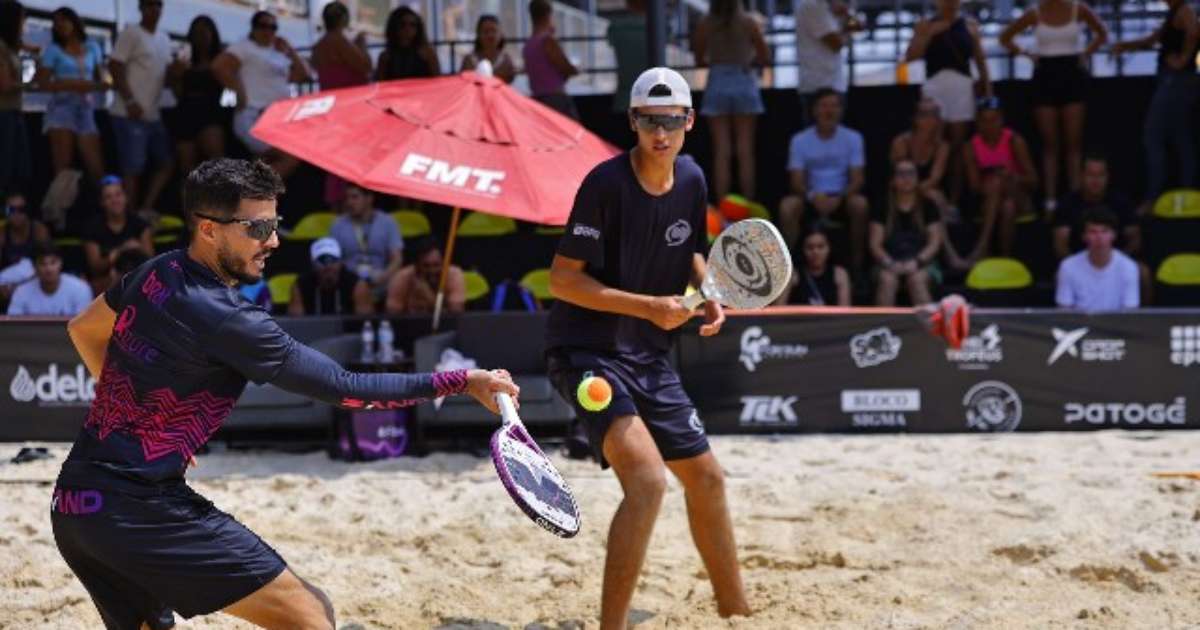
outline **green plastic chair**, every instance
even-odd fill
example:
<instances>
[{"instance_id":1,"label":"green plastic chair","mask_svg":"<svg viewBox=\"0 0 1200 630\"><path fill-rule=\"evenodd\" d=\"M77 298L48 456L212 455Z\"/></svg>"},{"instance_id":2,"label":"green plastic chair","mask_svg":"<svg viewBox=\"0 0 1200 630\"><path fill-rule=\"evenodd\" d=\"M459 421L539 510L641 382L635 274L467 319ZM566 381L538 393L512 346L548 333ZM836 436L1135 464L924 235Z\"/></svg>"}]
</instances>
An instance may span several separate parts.
<instances>
[{"instance_id":1,"label":"green plastic chair","mask_svg":"<svg viewBox=\"0 0 1200 630\"><path fill-rule=\"evenodd\" d=\"M470 212L461 222L458 228L458 237L488 237L501 236L515 233L517 229L516 223L513 219L479 212Z\"/></svg>"},{"instance_id":2,"label":"green plastic chair","mask_svg":"<svg viewBox=\"0 0 1200 630\"><path fill-rule=\"evenodd\" d=\"M520 281L520 285L530 292L534 297L541 301L553 300L554 298L550 290L550 271L547 267L533 270L525 274Z\"/></svg>"},{"instance_id":3,"label":"green plastic chair","mask_svg":"<svg viewBox=\"0 0 1200 630\"><path fill-rule=\"evenodd\" d=\"M290 301L292 288L298 277L298 273L283 273L271 277L268 281L268 288L270 292L273 304L280 305L288 304Z\"/></svg>"},{"instance_id":4,"label":"green plastic chair","mask_svg":"<svg viewBox=\"0 0 1200 630\"><path fill-rule=\"evenodd\" d=\"M1156 279L1163 284L1178 286L1187 285L1200 285L1200 254L1194 253L1184 253L1170 256L1163 261L1156 272Z\"/></svg>"},{"instance_id":5,"label":"green plastic chair","mask_svg":"<svg viewBox=\"0 0 1200 630\"><path fill-rule=\"evenodd\" d=\"M174 215L164 214L159 217L157 228L160 231L182 230L185 225L183 219Z\"/></svg>"},{"instance_id":6,"label":"green plastic chair","mask_svg":"<svg viewBox=\"0 0 1200 630\"><path fill-rule=\"evenodd\" d=\"M412 210L398 210L390 214L397 224L403 237L409 239L431 234L431 226L429 220L423 213Z\"/></svg>"},{"instance_id":7,"label":"green plastic chair","mask_svg":"<svg viewBox=\"0 0 1200 630\"><path fill-rule=\"evenodd\" d=\"M331 227L337 216L331 212L313 212L302 217L286 236L287 240L315 240L329 235Z\"/></svg>"},{"instance_id":8,"label":"green plastic chair","mask_svg":"<svg viewBox=\"0 0 1200 630\"><path fill-rule=\"evenodd\" d=\"M466 295L466 301L470 302L486 296L490 291L490 285L485 277L479 273L474 271L464 271L463 274L465 283Z\"/></svg>"},{"instance_id":9,"label":"green plastic chair","mask_svg":"<svg viewBox=\"0 0 1200 630\"><path fill-rule=\"evenodd\" d=\"M1033 279L1029 270L1023 263L1016 259L995 257L981 260L973 266L966 279L966 283L969 288L976 290L1009 290L1026 288L1032 285Z\"/></svg>"},{"instance_id":10,"label":"green plastic chair","mask_svg":"<svg viewBox=\"0 0 1200 630\"><path fill-rule=\"evenodd\" d=\"M1175 189L1162 194L1156 201L1153 207L1153 215L1158 218L1169 219L1200 219L1200 190L1184 189Z\"/></svg>"}]
</instances>

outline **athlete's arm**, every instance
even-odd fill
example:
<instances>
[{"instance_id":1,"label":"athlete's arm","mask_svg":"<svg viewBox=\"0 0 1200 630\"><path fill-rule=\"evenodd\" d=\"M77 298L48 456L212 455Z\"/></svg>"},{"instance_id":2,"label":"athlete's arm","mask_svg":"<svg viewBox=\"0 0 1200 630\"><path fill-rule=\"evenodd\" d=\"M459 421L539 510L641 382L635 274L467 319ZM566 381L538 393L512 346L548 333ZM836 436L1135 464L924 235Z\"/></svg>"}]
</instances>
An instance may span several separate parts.
<instances>
[{"instance_id":1,"label":"athlete's arm","mask_svg":"<svg viewBox=\"0 0 1200 630\"><path fill-rule=\"evenodd\" d=\"M589 309L646 319L667 330L675 328L687 321L692 311L683 307L678 296L650 296L632 293L606 286L585 271L585 261L555 254L550 271L550 292L556 298Z\"/></svg>"},{"instance_id":2,"label":"athlete's arm","mask_svg":"<svg viewBox=\"0 0 1200 630\"><path fill-rule=\"evenodd\" d=\"M108 343L111 336L116 317L116 314L108 304L103 294L94 299L85 309L69 321L67 328L71 340L82 360L95 379L99 379L103 368Z\"/></svg>"}]
</instances>

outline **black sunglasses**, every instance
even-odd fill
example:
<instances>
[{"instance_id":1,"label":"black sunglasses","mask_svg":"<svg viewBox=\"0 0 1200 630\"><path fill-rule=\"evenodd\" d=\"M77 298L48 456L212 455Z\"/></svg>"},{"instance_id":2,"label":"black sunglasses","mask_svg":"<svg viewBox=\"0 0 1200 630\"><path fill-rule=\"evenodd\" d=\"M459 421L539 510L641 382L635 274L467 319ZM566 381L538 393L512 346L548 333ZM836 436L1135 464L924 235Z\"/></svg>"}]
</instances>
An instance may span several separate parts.
<instances>
[{"instance_id":1,"label":"black sunglasses","mask_svg":"<svg viewBox=\"0 0 1200 630\"><path fill-rule=\"evenodd\" d=\"M652 132L661 127L666 131L676 131L683 128L687 124L688 118L688 114L634 114L634 119L639 128L648 132Z\"/></svg>"},{"instance_id":2,"label":"black sunglasses","mask_svg":"<svg viewBox=\"0 0 1200 630\"><path fill-rule=\"evenodd\" d=\"M209 220L223 225L232 224L237 224L245 226L247 235L251 238L266 243L277 230L281 221L281 217L277 217L266 219L255 219L255 220L231 218L227 219L215 217L198 213L194 213L196 217Z\"/></svg>"},{"instance_id":3,"label":"black sunglasses","mask_svg":"<svg viewBox=\"0 0 1200 630\"><path fill-rule=\"evenodd\" d=\"M265 23L263 22L256 22L253 26L258 29L262 29L274 31L278 30L278 24L274 22Z\"/></svg>"}]
</instances>

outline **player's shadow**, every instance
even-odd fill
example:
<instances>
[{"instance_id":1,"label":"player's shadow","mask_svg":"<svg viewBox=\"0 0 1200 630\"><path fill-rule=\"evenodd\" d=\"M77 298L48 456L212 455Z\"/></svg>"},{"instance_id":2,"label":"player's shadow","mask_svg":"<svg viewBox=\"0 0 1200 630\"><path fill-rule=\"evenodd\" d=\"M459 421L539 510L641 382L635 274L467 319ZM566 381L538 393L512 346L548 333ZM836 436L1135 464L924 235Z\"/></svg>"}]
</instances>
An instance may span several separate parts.
<instances>
[{"instance_id":1,"label":"player's shadow","mask_svg":"<svg viewBox=\"0 0 1200 630\"><path fill-rule=\"evenodd\" d=\"M515 630L515 628L487 620L459 618L444 619L442 624L434 627L434 630ZM575 619L546 623L538 622L525 625L519 630L582 630L586 627L583 621ZM634 626L653 618L655 613L634 609L629 613L629 625Z\"/></svg>"}]
</instances>

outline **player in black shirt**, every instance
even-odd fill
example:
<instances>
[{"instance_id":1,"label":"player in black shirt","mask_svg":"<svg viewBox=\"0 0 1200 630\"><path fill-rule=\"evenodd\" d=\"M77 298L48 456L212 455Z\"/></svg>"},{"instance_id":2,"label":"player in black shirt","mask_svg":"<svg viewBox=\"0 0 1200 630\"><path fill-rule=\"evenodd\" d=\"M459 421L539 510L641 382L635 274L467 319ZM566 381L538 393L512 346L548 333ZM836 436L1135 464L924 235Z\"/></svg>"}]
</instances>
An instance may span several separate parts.
<instances>
[{"instance_id":1,"label":"player in black shirt","mask_svg":"<svg viewBox=\"0 0 1200 630\"><path fill-rule=\"evenodd\" d=\"M477 370L422 374L361 374L347 372L332 360L289 337L263 309L243 299L235 285L261 280L267 258L278 245L276 199L284 188L276 173L260 161L218 159L201 164L185 181L185 203L192 229L190 247L157 256L129 273L68 324L69 335L87 367L97 377L96 396L83 427L61 471L53 495L52 522L56 543L66 562L88 590L108 629L172 628L174 611L186 617L223 611L267 628L334 628L333 607L323 592L297 577L278 554L251 531L190 488L183 476L195 453L221 425L249 381L266 382L346 408L395 408L438 396L467 392L495 412L494 391L518 393L507 372Z\"/></svg>"},{"instance_id":2,"label":"player in black shirt","mask_svg":"<svg viewBox=\"0 0 1200 630\"><path fill-rule=\"evenodd\" d=\"M638 147L597 165L583 181L551 268L550 290L558 300L552 307L547 330L547 369L557 389L573 404L586 426L593 451L603 466L611 464L625 492L609 531L601 607L601 629L624 628L636 583L665 490L667 467L677 476L684 487L693 537L712 581L720 616L749 614L738 567L722 469L711 452L700 420L667 356L678 329L694 314L680 302L689 280L699 287L705 271L707 189L702 171L690 158L678 156L694 118L689 87L679 74L665 67L644 71L632 88L630 124L637 131ZM575 393L583 378L600 375L612 386L612 399L606 408L592 412L581 405ZM725 319L717 302L707 302L702 335L716 335Z\"/></svg>"}]
</instances>

